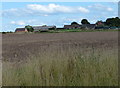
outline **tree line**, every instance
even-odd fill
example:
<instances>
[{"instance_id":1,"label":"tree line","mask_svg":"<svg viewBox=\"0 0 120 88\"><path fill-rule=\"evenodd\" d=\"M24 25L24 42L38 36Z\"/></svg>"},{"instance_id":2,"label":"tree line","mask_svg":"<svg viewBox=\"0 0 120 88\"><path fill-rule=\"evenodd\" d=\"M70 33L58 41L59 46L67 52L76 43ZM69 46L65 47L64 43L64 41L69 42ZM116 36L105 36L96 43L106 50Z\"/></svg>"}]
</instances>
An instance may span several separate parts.
<instances>
[{"instance_id":1,"label":"tree line","mask_svg":"<svg viewBox=\"0 0 120 88\"><path fill-rule=\"evenodd\" d=\"M116 27L120 27L120 18L118 17L114 17L116 18L109 18L105 20L107 21L103 22L101 19L101 21L97 21L95 24L101 23L100 22L104 24L104 26ZM86 19L82 19L81 22L81 24L90 24L90 22ZM79 24L77 22L73 22L70 24ZM101 25L102 27L102 24Z\"/></svg>"}]
</instances>

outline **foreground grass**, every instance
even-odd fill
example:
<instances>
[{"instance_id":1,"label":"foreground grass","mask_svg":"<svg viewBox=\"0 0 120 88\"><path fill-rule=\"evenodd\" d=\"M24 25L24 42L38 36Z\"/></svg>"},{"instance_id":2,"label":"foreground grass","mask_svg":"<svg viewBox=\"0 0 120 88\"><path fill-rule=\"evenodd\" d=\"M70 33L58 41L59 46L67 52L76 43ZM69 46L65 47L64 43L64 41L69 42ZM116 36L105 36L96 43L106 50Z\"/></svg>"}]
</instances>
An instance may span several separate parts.
<instances>
[{"instance_id":1,"label":"foreground grass","mask_svg":"<svg viewBox=\"0 0 120 88\"><path fill-rule=\"evenodd\" d=\"M41 50L39 55L31 56L26 61L16 62L10 63L12 62L3 62L3 86L117 86L118 84L118 64L117 49L111 48L92 48L94 47L84 48L86 49L79 47L81 46L60 46L59 48L55 46L51 47L46 50Z\"/></svg>"},{"instance_id":2,"label":"foreground grass","mask_svg":"<svg viewBox=\"0 0 120 88\"><path fill-rule=\"evenodd\" d=\"M2 61L0 59L0 87L2 87Z\"/></svg>"}]
</instances>

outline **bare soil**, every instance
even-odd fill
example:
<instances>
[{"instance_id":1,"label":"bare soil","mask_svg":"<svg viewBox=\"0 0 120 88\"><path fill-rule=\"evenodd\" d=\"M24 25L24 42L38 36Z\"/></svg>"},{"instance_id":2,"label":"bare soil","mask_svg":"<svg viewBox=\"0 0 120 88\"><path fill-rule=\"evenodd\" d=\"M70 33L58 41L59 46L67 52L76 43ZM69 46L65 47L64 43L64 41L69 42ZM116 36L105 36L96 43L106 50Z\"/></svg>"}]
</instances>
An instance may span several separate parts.
<instances>
[{"instance_id":1,"label":"bare soil","mask_svg":"<svg viewBox=\"0 0 120 88\"><path fill-rule=\"evenodd\" d=\"M55 46L60 46L64 45L66 46L70 45L81 46L81 48L92 47L92 46L97 47L112 47L117 46L118 42L118 32L72 32L68 33L50 33L32 34L3 34L2 37L2 52L3 60L11 60L9 61L18 60L22 60L29 57L29 55L37 55L44 47L44 50L47 50L48 47Z\"/></svg>"}]
</instances>

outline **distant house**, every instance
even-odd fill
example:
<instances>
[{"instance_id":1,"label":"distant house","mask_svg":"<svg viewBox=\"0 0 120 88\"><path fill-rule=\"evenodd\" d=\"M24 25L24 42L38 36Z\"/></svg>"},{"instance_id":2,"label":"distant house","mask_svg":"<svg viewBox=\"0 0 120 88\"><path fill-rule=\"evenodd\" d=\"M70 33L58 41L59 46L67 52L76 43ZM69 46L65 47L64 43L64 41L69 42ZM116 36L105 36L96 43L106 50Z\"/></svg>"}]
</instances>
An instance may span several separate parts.
<instances>
[{"instance_id":1,"label":"distant house","mask_svg":"<svg viewBox=\"0 0 120 88\"><path fill-rule=\"evenodd\" d=\"M26 28L16 28L15 32L28 32Z\"/></svg>"},{"instance_id":2,"label":"distant house","mask_svg":"<svg viewBox=\"0 0 120 88\"><path fill-rule=\"evenodd\" d=\"M98 26L105 26L105 23L101 21L99 21L95 24Z\"/></svg>"},{"instance_id":3,"label":"distant house","mask_svg":"<svg viewBox=\"0 0 120 88\"><path fill-rule=\"evenodd\" d=\"M64 29L74 29L70 26L72 25L64 25Z\"/></svg>"},{"instance_id":4,"label":"distant house","mask_svg":"<svg viewBox=\"0 0 120 88\"><path fill-rule=\"evenodd\" d=\"M64 25L64 29L77 29L81 28L81 25L77 24L72 24L74 25Z\"/></svg>"},{"instance_id":5,"label":"distant house","mask_svg":"<svg viewBox=\"0 0 120 88\"><path fill-rule=\"evenodd\" d=\"M71 25L64 25L64 29L71 29Z\"/></svg>"},{"instance_id":6,"label":"distant house","mask_svg":"<svg viewBox=\"0 0 120 88\"><path fill-rule=\"evenodd\" d=\"M47 31L51 30L55 30L56 28L56 26L32 26L32 27L34 30L34 32Z\"/></svg>"},{"instance_id":7,"label":"distant house","mask_svg":"<svg viewBox=\"0 0 120 88\"><path fill-rule=\"evenodd\" d=\"M96 25L97 24L81 24L83 25L78 24L74 24L72 25L64 25L64 29L95 29Z\"/></svg>"},{"instance_id":8,"label":"distant house","mask_svg":"<svg viewBox=\"0 0 120 88\"><path fill-rule=\"evenodd\" d=\"M96 25L97 24L82 24L81 28L84 29L95 29Z\"/></svg>"}]
</instances>

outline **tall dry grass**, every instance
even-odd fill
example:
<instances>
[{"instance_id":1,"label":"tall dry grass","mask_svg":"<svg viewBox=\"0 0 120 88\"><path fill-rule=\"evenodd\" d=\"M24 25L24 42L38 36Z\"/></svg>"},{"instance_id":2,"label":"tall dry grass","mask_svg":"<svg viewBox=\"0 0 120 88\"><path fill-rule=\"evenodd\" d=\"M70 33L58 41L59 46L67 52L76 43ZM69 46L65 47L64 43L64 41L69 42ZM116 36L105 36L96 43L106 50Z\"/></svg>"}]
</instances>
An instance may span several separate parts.
<instances>
[{"instance_id":1,"label":"tall dry grass","mask_svg":"<svg viewBox=\"0 0 120 88\"><path fill-rule=\"evenodd\" d=\"M0 87L2 87L2 60L0 60Z\"/></svg>"},{"instance_id":2,"label":"tall dry grass","mask_svg":"<svg viewBox=\"0 0 120 88\"><path fill-rule=\"evenodd\" d=\"M111 47L99 47L101 48L95 47L85 47L81 48L81 46L77 45L60 45L58 46L50 46L46 49L42 49L42 47L39 53L38 51L38 55L33 55L31 54L29 58L25 61L15 62L3 62L3 86L117 86L118 84L118 52L117 48Z\"/></svg>"}]
</instances>

